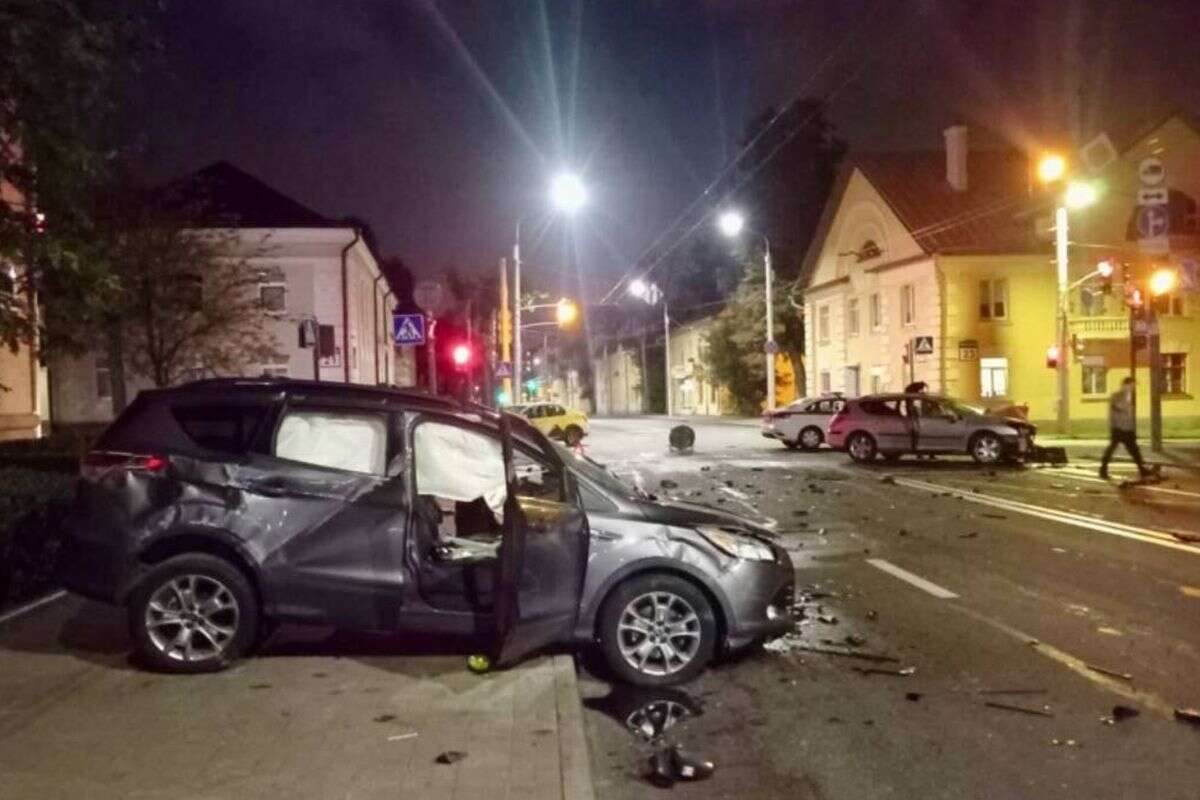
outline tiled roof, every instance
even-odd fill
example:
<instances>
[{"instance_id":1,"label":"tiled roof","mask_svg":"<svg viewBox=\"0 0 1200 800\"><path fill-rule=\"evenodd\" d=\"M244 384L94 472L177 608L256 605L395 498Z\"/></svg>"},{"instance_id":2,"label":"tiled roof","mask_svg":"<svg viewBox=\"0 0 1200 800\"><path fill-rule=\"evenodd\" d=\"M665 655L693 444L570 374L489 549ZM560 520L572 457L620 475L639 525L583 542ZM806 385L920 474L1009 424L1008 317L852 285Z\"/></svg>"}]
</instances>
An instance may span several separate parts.
<instances>
[{"instance_id":1,"label":"tiled roof","mask_svg":"<svg viewBox=\"0 0 1200 800\"><path fill-rule=\"evenodd\" d=\"M350 223L327 218L281 193L254 177L227 162L221 161L210 165L167 185L157 193L166 206L213 225L248 228L353 228Z\"/></svg>"},{"instance_id":2,"label":"tiled roof","mask_svg":"<svg viewBox=\"0 0 1200 800\"><path fill-rule=\"evenodd\" d=\"M926 252L968 251L983 252L1027 251L1036 247L1033 224L1027 215L1022 215L1030 206L1028 160L1018 151L976 151L968 154L968 189L962 192L954 190L946 181L946 157L944 152L918 152L863 153L849 158L850 166L857 167L880 193L908 230Z\"/></svg>"}]
</instances>

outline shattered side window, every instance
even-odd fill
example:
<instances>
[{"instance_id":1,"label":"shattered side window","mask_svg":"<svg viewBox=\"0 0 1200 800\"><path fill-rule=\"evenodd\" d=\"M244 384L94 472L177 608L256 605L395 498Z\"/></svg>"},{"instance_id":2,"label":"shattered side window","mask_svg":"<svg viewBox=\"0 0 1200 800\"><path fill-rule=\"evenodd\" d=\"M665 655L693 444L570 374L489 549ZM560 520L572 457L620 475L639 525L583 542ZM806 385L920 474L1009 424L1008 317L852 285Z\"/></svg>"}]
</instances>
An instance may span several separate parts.
<instances>
[{"instance_id":1,"label":"shattered side window","mask_svg":"<svg viewBox=\"0 0 1200 800\"><path fill-rule=\"evenodd\" d=\"M382 414L321 409L323 410L291 410L284 415L275 437L273 454L277 457L328 468L378 475L384 475L386 464L387 442L387 416Z\"/></svg>"},{"instance_id":2,"label":"shattered side window","mask_svg":"<svg viewBox=\"0 0 1200 800\"><path fill-rule=\"evenodd\" d=\"M429 421L418 424L413 433L413 453L415 465L415 488L418 495L429 495L459 502L469 502L482 498L498 520L503 520L503 507L507 492L502 449L500 439L465 427Z\"/></svg>"}]
</instances>

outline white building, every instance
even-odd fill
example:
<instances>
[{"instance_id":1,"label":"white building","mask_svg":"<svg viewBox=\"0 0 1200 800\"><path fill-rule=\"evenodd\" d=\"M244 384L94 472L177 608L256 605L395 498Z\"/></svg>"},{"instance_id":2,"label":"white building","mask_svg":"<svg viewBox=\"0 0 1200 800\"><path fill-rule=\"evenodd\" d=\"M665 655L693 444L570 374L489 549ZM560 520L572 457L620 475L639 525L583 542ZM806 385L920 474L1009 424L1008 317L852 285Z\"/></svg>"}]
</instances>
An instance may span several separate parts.
<instances>
[{"instance_id":1,"label":"white building","mask_svg":"<svg viewBox=\"0 0 1200 800\"><path fill-rule=\"evenodd\" d=\"M259 295L270 316L280 356L275 362L251 366L245 373L255 376L265 374L346 383L411 385L415 374L411 348L400 352L390 343L391 309L396 303L375 255L358 229L349 222L327 219L223 161L200 170L172 188L198 187L206 207L220 219L211 227L233 233L245 252L255 254L248 263L260 272ZM51 408L54 424L64 426L103 423L113 418L107 360L102 351L51 363ZM316 319L320 349L300 347L300 329L303 321ZM128 380L128 398L150 385L146 380Z\"/></svg>"}]
</instances>

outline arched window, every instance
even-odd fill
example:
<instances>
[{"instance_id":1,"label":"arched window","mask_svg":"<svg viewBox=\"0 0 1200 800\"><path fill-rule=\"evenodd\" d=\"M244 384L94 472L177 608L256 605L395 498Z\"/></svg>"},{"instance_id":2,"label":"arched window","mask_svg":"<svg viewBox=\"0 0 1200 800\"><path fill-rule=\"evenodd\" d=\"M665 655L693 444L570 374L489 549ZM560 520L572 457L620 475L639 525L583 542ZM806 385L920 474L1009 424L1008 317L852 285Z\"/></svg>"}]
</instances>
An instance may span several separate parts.
<instances>
[{"instance_id":1,"label":"arched window","mask_svg":"<svg viewBox=\"0 0 1200 800\"><path fill-rule=\"evenodd\" d=\"M866 239L856 253L856 259L859 263L879 257L882 253L881 248L877 245L875 241L871 239Z\"/></svg>"}]
</instances>

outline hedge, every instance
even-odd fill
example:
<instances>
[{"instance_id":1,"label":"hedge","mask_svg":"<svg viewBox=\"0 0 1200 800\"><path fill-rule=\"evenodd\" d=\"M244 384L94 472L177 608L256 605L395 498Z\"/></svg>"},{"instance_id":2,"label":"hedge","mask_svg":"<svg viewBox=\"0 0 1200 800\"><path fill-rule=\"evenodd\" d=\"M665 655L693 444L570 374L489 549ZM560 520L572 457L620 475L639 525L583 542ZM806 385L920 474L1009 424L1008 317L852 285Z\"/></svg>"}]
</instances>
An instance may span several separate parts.
<instances>
[{"instance_id":1,"label":"hedge","mask_svg":"<svg viewBox=\"0 0 1200 800\"><path fill-rule=\"evenodd\" d=\"M53 588L55 584L55 571L62 544L62 522L69 503L74 478L65 472L4 465L0 459L0 608L28 600Z\"/></svg>"}]
</instances>

